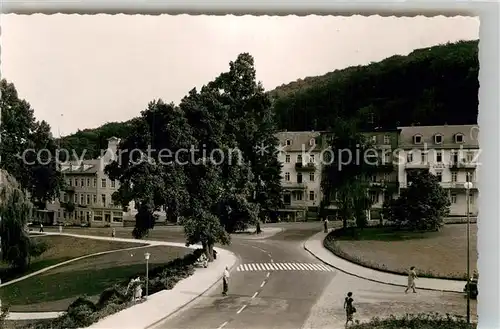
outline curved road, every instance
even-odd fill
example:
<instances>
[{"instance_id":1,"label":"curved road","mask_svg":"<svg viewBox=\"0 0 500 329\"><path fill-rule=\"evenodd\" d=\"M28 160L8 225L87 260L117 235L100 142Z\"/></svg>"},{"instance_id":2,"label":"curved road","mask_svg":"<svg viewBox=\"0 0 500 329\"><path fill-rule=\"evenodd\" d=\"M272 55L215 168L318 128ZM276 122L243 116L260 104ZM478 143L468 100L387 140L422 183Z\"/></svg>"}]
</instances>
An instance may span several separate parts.
<instances>
[{"instance_id":1,"label":"curved road","mask_svg":"<svg viewBox=\"0 0 500 329\"><path fill-rule=\"evenodd\" d=\"M231 273L228 297L221 296L221 284L198 299L195 304L186 310L174 315L154 327L158 329L163 328L242 328L288 328L297 328L306 321L311 309L323 292L336 273L305 251L302 246L302 241L318 231L321 227L316 223L312 225L302 224L300 229L291 227L284 231L264 240L255 240L234 238L229 249L240 256L241 265ZM248 266L244 264L257 264Z\"/></svg>"},{"instance_id":2,"label":"curved road","mask_svg":"<svg viewBox=\"0 0 500 329\"><path fill-rule=\"evenodd\" d=\"M404 288L376 283L339 272L325 265L303 249L303 242L322 228L320 223L289 223L283 226L286 230L266 239L256 240L234 237L229 249L240 257L240 265L231 272L228 296L221 296L222 285L218 284L189 306L150 328L157 329L241 329L254 328L259 329L342 328L344 323L343 299L347 291L353 291L358 313L356 317L361 320L368 320L374 316L384 317L394 314L429 312L449 313L465 315L465 301L461 294L430 291L420 291L416 294L404 294ZM475 316L475 305L473 305L473 319Z\"/></svg>"}]
</instances>

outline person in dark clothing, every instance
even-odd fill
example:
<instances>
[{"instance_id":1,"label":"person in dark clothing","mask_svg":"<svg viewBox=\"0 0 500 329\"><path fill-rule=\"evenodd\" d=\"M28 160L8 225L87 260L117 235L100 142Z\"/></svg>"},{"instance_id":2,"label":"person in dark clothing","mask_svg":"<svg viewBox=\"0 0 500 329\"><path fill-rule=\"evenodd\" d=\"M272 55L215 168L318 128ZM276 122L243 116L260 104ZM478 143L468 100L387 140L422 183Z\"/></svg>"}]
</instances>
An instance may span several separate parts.
<instances>
[{"instance_id":1,"label":"person in dark clothing","mask_svg":"<svg viewBox=\"0 0 500 329\"><path fill-rule=\"evenodd\" d=\"M350 322L354 325L353 316L356 311L356 309L353 305L353 301L354 301L352 297L352 292L348 292L347 297L345 298L344 307L345 311L346 309L346 328L348 324L348 322Z\"/></svg>"},{"instance_id":2,"label":"person in dark clothing","mask_svg":"<svg viewBox=\"0 0 500 329\"><path fill-rule=\"evenodd\" d=\"M324 233L328 233L328 220L329 219L325 218L324 223Z\"/></svg>"},{"instance_id":3,"label":"person in dark clothing","mask_svg":"<svg viewBox=\"0 0 500 329\"><path fill-rule=\"evenodd\" d=\"M40 227L40 232L44 232L43 225L41 222Z\"/></svg>"},{"instance_id":4,"label":"person in dark clothing","mask_svg":"<svg viewBox=\"0 0 500 329\"><path fill-rule=\"evenodd\" d=\"M215 249L213 251L213 259L215 260L217 257L217 253Z\"/></svg>"},{"instance_id":5,"label":"person in dark clothing","mask_svg":"<svg viewBox=\"0 0 500 329\"><path fill-rule=\"evenodd\" d=\"M226 267L223 274L223 293L222 291L223 296L227 296L229 280L229 271L228 267Z\"/></svg>"}]
</instances>

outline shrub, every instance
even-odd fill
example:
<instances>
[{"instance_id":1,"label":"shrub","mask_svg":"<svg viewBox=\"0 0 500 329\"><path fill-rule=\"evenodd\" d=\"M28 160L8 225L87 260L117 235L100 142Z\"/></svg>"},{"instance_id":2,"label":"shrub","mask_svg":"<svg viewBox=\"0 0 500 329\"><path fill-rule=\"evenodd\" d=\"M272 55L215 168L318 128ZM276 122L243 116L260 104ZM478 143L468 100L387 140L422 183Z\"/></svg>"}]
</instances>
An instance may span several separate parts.
<instances>
[{"instance_id":1,"label":"shrub","mask_svg":"<svg viewBox=\"0 0 500 329\"><path fill-rule=\"evenodd\" d=\"M39 241L31 240L30 243L30 256L33 257L38 257L44 253L49 249L49 245L47 242L43 241Z\"/></svg>"},{"instance_id":2,"label":"shrub","mask_svg":"<svg viewBox=\"0 0 500 329\"><path fill-rule=\"evenodd\" d=\"M477 328L477 324L469 324L461 317L448 314L445 316L435 313L431 314L407 314L403 316L395 317L397 316L391 316L386 319L373 318L370 322L352 325L350 328L355 329L430 329L473 329Z\"/></svg>"}]
</instances>

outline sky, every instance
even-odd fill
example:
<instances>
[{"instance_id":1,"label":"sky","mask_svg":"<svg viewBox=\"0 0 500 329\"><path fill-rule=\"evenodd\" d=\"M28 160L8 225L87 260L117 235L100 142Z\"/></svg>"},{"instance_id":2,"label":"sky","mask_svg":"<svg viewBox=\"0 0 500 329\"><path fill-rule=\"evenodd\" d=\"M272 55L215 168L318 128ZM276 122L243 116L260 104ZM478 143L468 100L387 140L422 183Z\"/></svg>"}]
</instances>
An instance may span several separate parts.
<instances>
[{"instance_id":1,"label":"sky","mask_svg":"<svg viewBox=\"0 0 500 329\"><path fill-rule=\"evenodd\" d=\"M235 60L239 53L247 52L254 56L257 76L267 91L283 84L310 76L318 76L337 69L378 61L396 54L405 55L415 49L461 40L471 40L479 38L479 18L465 17L410 17L406 18L371 16L336 17L332 16L281 17L265 16L179 16L113 15L9 15L1 15L1 76L16 85L19 96L30 103L38 120L45 120L51 125L54 136L71 134L79 129L93 128L112 121L124 121L137 116L154 98L177 103L194 87L200 87L228 69L230 61Z\"/></svg>"}]
</instances>

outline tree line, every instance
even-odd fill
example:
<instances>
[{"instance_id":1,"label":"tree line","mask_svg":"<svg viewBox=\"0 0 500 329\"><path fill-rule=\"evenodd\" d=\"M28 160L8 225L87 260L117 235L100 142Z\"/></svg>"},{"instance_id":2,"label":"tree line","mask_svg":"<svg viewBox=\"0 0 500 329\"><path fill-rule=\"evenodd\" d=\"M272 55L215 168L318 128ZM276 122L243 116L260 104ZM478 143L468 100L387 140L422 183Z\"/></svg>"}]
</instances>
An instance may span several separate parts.
<instances>
[{"instance_id":1,"label":"tree line","mask_svg":"<svg viewBox=\"0 0 500 329\"><path fill-rule=\"evenodd\" d=\"M475 41L464 41L415 50L406 56L397 55L378 62L333 71L321 76L309 77L281 86L267 92L271 99L278 130L298 131L329 130L334 126L338 118L362 118L364 130L379 127L390 129L399 126L457 124L477 124L479 76L478 41ZM85 129L63 138L61 143L65 148L77 150L80 155L85 148L87 158L95 158L106 145L107 139L113 136L123 138L127 136L130 129L132 120L124 122L112 122L95 129Z\"/></svg>"}]
</instances>

